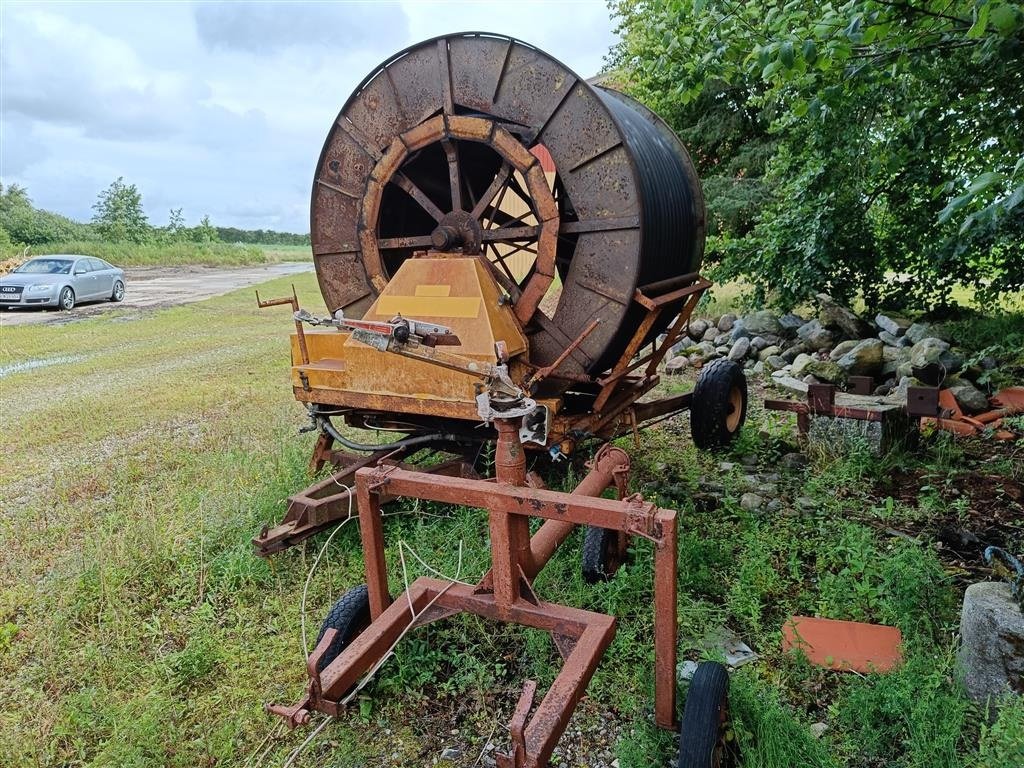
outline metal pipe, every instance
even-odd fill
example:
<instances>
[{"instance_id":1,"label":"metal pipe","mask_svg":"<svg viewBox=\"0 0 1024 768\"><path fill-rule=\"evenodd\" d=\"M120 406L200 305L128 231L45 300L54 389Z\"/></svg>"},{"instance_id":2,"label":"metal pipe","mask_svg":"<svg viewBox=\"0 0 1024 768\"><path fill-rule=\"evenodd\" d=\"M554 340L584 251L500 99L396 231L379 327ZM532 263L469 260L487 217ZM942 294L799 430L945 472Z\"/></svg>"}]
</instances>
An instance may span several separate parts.
<instances>
[{"instance_id":1,"label":"metal pipe","mask_svg":"<svg viewBox=\"0 0 1024 768\"><path fill-rule=\"evenodd\" d=\"M627 453L621 449L607 443L599 449L592 462L590 471L571 493L574 495L598 497L616 481L616 475L628 474L630 466L630 459ZM576 527L575 523L559 520L546 520L530 540L531 556L528 563L523 564L524 572L528 579L532 581Z\"/></svg>"},{"instance_id":2,"label":"metal pipe","mask_svg":"<svg viewBox=\"0 0 1024 768\"><path fill-rule=\"evenodd\" d=\"M328 417L317 415L317 420L322 430L328 434L336 441L351 450L366 452L392 451L401 448L408 448L413 446L436 442L459 442L473 439L453 434L443 433L415 436L384 444L368 444L358 443L343 436L333 425Z\"/></svg>"}]
</instances>

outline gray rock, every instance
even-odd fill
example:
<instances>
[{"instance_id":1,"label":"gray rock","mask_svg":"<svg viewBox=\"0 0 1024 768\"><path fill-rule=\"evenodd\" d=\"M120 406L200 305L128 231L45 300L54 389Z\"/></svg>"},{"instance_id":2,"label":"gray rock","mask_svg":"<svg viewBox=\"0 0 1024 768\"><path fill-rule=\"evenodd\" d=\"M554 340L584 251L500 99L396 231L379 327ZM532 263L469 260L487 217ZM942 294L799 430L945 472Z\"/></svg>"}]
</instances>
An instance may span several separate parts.
<instances>
[{"instance_id":1,"label":"gray rock","mask_svg":"<svg viewBox=\"0 0 1024 768\"><path fill-rule=\"evenodd\" d=\"M911 350L909 362L915 376L932 385L937 385L950 374L958 372L963 366L963 358L951 349L949 343L934 337L928 337L914 344Z\"/></svg>"},{"instance_id":2,"label":"gray rock","mask_svg":"<svg viewBox=\"0 0 1024 768\"><path fill-rule=\"evenodd\" d=\"M786 374L772 378L772 383L775 387L784 391L802 397L806 397L808 390L808 385L802 381Z\"/></svg>"},{"instance_id":3,"label":"gray rock","mask_svg":"<svg viewBox=\"0 0 1024 768\"><path fill-rule=\"evenodd\" d=\"M799 452L791 452L782 456L780 460L780 464L784 469L793 470L801 468L808 464L808 460L806 456Z\"/></svg>"},{"instance_id":4,"label":"gray rock","mask_svg":"<svg viewBox=\"0 0 1024 768\"><path fill-rule=\"evenodd\" d=\"M805 319L793 313L787 313L779 317L778 321L784 336L791 338L796 336L798 329L807 322Z\"/></svg>"},{"instance_id":5,"label":"gray rock","mask_svg":"<svg viewBox=\"0 0 1024 768\"><path fill-rule=\"evenodd\" d=\"M987 396L970 382L965 379L953 378L943 383L953 395L961 409L968 414L980 413L991 409Z\"/></svg>"},{"instance_id":6,"label":"gray rock","mask_svg":"<svg viewBox=\"0 0 1024 768\"><path fill-rule=\"evenodd\" d=\"M770 355L764 362L765 370L777 371L787 368L788 364L785 359L778 355Z\"/></svg>"},{"instance_id":7,"label":"gray rock","mask_svg":"<svg viewBox=\"0 0 1024 768\"><path fill-rule=\"evenodd\" d=\"M905 336L898 337L886 331L883 331L878 334L879 339L889 347L900 348L909 346L911 343L909 339Z\"/></svg>"},{"instance_id":8,"label":"gray rock","mask_svg":"<svg viewBox=\"0 0 1024 768\"><path fill-rule=\"evenodd\" d=\"M717 326L720 331L725 332L731 331L737 318L736 314L726 313L718 320Z\"/></svg>"},{"instance_id":9,"label":"gray rock","mask_svg":"<svg viewBox=\"0 0 1024 768\"><path fill-rule=\"evenodd\" d=\"M905 334L912 344L916 344L926 338L937 338L949 343L953 340L947 329L942 325L923 322L918 322L911 325L907 330Z\"/></svg>"},{"instance_id":10,"label":"gray rock","mask_svg":"<svg viewBox=\"0 0 1024 768\"><path fill-rule=\"evenodd\" d=\"M765 372L764 367L765 369L764 363L759 361L756 362L752 361L748 361L748 364L751 364L750 370L752 374L756 375L760 375Z\"/></svg>"},{"instance_id":11,"label":"gray rock","mask_svg":"<svg viewBox=\"0 0 1024 768\"><path fill-rule=\"evenodd\" d=\"M758 359L763 361L768 359L768 358L779 354L783 350L777 345L772 345L763 348L758 353Z\"/></svg>"},{"instance_id":12,"label":"gray rock","mask_svg":"<svg viewBox=\"0 0 1024 768\"><path fill-rule=\"evenodd\" d=\"M998 362L993 356L987 355L982 358L979 362L979 366L984 370L993 370L998 367Z\"/></svg>"},{"instance_id":13,"label":"gray rock","mask_svg":"<svg viewBox=\"0 0 1024 768\"><path fill-rule=\"evenodd\" d=\"M761 496L755 493L749 492L742 495L740 502L741 508L747 511L757 511L763 506L764 500Z\"/></svg>"},{"instance_id":14,"label":"gray rock","mask_svg":"<svg viewBox=\"0 0 1024 768\"><path fill-rule=\"evenodd\" d=\"M913 323L909 319L893 314L879 313L875 318L875 323L881 330L890 334L894 337L902 337Z\"/></svg>"},{"instance_id":15,"label":"gray rock","mask_svg":"<svg viewBox=\"0 0 1024 768\"><path fill-rule=\"evenodd\" d=\"M801 380L808 385L821 384L825 382L823 382L812 374L805 374Z\"/></svg>"},{"instance_id":16,"label":"gray rock","mask_svg":"<svg viewBox=\"0 0 1024 768\"><path fill-rule=\"evenodd\" d=\"M794 362L801 354L806 354L811 350L802 342L796 342L787 347L781 355L790 363Z\"/></svg>"},{"instance_id":17,"label":"gray rock","mask_svg":"<svg viewBox=\"0 0 1024 768\"><path fill-rule=\"evenodd\" d=\"M837 343L831 351L829 355L829 359L836 361L859 344L859 340L848 340Z\"/></svg>"},{"instance_id":18,"label":"gray rock","mask_svg":"<svg viewBox=\"0 0 1024 768\"><path fill-rule=\"evenodd\" d=\"M802 510L808 512L817 510L819 506L818 502L813 498L805 496L801 496L796 499L796 505Z\"/></svg>"},{"instance_id":19,"label":"gray rock","mask_svg":"<svg viewBox=\"0 0 1024 768\"><path fill-rule=\"evenodd\" d=\"M810 725L810 730L815 739L820 739L829 728L828 724L823 722L817 722Z\"/></svg>"},{"instance_id":20,"label":"gray rock","mask_svg":"<svg viewBox=\"0 0 1024 768\"><path fill-rule=\"evenodd\" d=\"M960 632L962 643L958 658L959 671L968 695L977 702L987 703L1011 693L1024 694L1024 616L1019 605L1014 599L1008 583L982 582L970 585L965 593L961 616Z\"/></svg>"},{"instance_id":21,"label":"gray rock","mask_svg":"<svg viewBox=\"0 0 1024 768\"><path fill-rule=\"evenodd\" d=\"M684 356L675 356L666 363L665 369L666 375L679 375L688 368L690 367L690 362L688 358Z\"/></svg>"},{"instance_id":22,"label":"gray rock","mask_svg":"<svg viewBox=\"0 0 1024 768\"><path fill-rule=\"evenodd\" d=\"M896 386L889 394L887 399L894 402L905 404L907 400L907 389L912 386L923 386L924 383L910 375L905 375L900 377Z\"/></svg>"},{"instance_id":23,"label":"gray rock","mask_svg":"<svg viewBox=\"0 0 1024 768\"><path fill-rule=\"evenodd\" d=\"M738 318L734 323L732 330L730 332L730 338L733 340L744 337L751 338L754 336L745 326L742 318Z\"/></svg>"},{"instance_id":24,"label":"gray rock","mask_svg":"<svg viewBox=\"0 0 1024 768\"><path fill-rule=\"evenodd\" d=\"M875 375L880 372L883 361L883 353L884 343L878 339L865 339L859 343L836 361L837 365L849 375Z\"/></svg>"},{"instance_id":25,"label":"gray rock","mask_svg":"<svg viewBox=\"0 0 1024 768\"><path fill-rule=\"evenodd\" d=\"M706 329L701 338L702 341L709 341L713 342L717 339L720 334L719 330L714 325L709 325Z\"/></svg>"},{"instance_id":26,"label":"gray rock","mask_svg":"<svg viewBox=\"0 0 1024 768\"><path fill-rule=\"evenodd\" d=\"M782 330L777 315L768 310L762 310L757 312L747 315L742 318L744 327L753 334L772 334L777 336L781 334Z\"/></svg>"},{"instance_id":27,"label":"gray rock","mask_svg":"<svg viewBox=\"0 0 1024 768\"><path fill-rule=\"evenodd\" d=\"M770 344L769 340L760 335L753 337L750 341L750 346L754 351L755 353L759 353L763 349L769 346Z\"/></svg>"},{"instance_id":28,"label":"gray rock","mask_svg":"<svg viewBox=\"0 0 1024 768\"><path fill-rule=\"evenodd\" d=\"M806 365L814 359L809 355L801 353L795 359L791 361L791 374L797 377L804 376Z\"/></svg>"},{"instance_id":29,"label":"gray rock","mask_svg":"<svg viewBox=\"0 0 1024 768\"><path fill-rule=\"evenodd\" d=\"M878 386L873 390L873 394L879 396L885 396L891 393L895 385L895 381L890 379L890 380L883 383Z\"/></svg>"},{"instance_id":30,"label":"gray rock","mask_svg":"<svg viewBox=\"0 0 1024 768\"><path fill-rule=\"evenodd\" d=\"M831 331L826 330L816 318L801 326L797 331L797 336L806 347L812 351L819 351L831 347L834 341L834 337Z\"/></svg>"},{"instance_id":31,"label":"gray rock","mask_svg":"<svg viewBox=\"0 0 1024 768\"><path fill-rule=\"evenodd\" d=\"M728 357L730 360L739 361L743 360L749 352L751 347L751 341L747 338L741 337L734 342L732 347L728 353Z\"/></svg>"},{"instance_id":32,"label":"gray rock","mask_svg":"<svg viewBox=\"0 0 1024 768\"><path fill-rule=\"evenodd\" d=\"M691 338L698 341L702 340L703 336L709 325L707 321L699 318L690 320L688 334Z\"/></svg>"},{"instance_id":33,"label":"gray rock","mask_svg":"<svg viewBox=\"0 0 1024 768\"><path fill-rule=\"evenodd\" d=\"M821 293L816 296L820 308L818 318L821 325L827 328L834 328L840 330L849 337L859 339L872 334L871 327L848 308L841 306L827 294Z\"/></svg>"},{"instance_id":34,"label":"gray rock","mask_svg":"<svg viewBox=\"0 0 1024 768\"><path fill-rule=\"evenodd\" d=\"M814 376L821 381L833 384L840 384L845 382L847 374L835 361L812 360L804 366L805 374L809 374Z\"/></svg>"}]
</instances>

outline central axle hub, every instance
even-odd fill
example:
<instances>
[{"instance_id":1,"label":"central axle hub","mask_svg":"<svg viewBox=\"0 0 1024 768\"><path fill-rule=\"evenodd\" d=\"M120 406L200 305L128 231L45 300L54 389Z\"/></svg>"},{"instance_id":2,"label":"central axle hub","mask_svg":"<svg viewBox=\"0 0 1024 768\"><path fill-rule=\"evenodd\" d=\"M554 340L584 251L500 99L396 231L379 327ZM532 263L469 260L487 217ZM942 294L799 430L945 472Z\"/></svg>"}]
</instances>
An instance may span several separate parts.
<instances>
[{"instance_id":1,"label":"central axle hub","mask_svg":"<svg viewBox=\"0 0 1024 768\"><path fill-rule=\"evenodd\" d=\"M431 234L431 242L436 250L444 252L460 251L467 254L479 253L482 241L480 224L470 213L462 211L454 211L445 215L441 221Z\"/></svg>"}]
</instances>

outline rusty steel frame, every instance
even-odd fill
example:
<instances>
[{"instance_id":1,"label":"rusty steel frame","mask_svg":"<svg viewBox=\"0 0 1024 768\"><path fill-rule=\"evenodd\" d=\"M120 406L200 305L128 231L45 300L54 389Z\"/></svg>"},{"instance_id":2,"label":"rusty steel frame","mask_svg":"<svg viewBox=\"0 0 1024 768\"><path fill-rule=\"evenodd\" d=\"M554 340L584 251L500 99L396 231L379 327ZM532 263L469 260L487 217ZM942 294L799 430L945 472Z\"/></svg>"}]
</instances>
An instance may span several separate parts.
<instances>
[{"instance_id":1,"label":"rusty steel frame","mask_svg":"<svg viewBox=\"0 0 1024 768\"><path fill-rule=\"evenodd\" d=\"M274 526L265 525L252 542L257 555L266 557L296 544L347 519L355 506L354 499L350 499L350 488L354 490L356 471L365 467L395 464L404 451L400 449L359 455L330 450L329 435L325 441L323 433L316 445L311 465L321 465L328 460L332 465L332 471L326 478L316 481L301 491L288 497L286 512L280 523ZM423 470L427 473L442 476L477 476L465 460L454 459ZM384 501L392 501L391 496Z\"/></svg>"},{"instance_id":2,"label":"rusty steel frame","mask_svg":"<svg viewBox=\"0 0 1024 768\"><path fill-rule=\"evenodd\" d=\"M306 664L310 680L306 695L294 707L272 706L267 708L294 726L307 722L312 709L337 717L347 692L382 659L408 630L464 611L496 621L515 623L549 632L565 664L540 703L534 707L536 682L526 681L510 725L511 750L497 757L499 768L544 768L615 631L615 617L542 601L533 592L532 581L576 525L590 525L648 539L654 543L655 722L663 728L676 729L675 675L677 620L677 513L643 501L638 495L613 501L597 495L612 484L623 494L629 467L628 456L620 449L605 445L595 456L587 476L571 494L535 487L526 473L525 454L518 436L521 419L495 421L498 434L495 461L496 479L444 478L392 465L360 468L355 474L362 544L372 623L318 674L317 666L334 638L334 630L327 631ZM476 587L430 578L419 578L397 599L389 596L381 504L397 496L482 508L488 512L492 568ZM532 538L528 531L531 516L545 521Z\"/></svg>"}]
</instances>

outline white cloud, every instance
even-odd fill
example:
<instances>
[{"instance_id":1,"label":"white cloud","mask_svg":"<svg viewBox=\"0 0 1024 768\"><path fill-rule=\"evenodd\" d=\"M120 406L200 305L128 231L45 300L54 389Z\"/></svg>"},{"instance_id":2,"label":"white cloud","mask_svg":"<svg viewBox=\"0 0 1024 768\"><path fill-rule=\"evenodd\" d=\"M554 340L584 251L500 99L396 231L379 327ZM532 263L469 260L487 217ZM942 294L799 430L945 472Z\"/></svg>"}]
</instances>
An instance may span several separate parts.
<instances>
[{"instance_id":1,"label":"white cloud","mask_svg":"<svg viewBox=\"0 0 1024 768\"><path fill-rule=\"evenodd\" d=\"M351 90L384 59L419 40L456 31L481 30L513 35L545 50L584 76L596 73L614 38L606 7L600 0L583 3L536 2L268 3L33 4L0 2L0 93L0 178L27 186L36 204L85 220L97 193L119 175L138 185L152 221L163 224L169 208L183 207L190 222L207 213L220 225L308 231L309 185L325 134Z\"/></svg>"}]
</instances>

